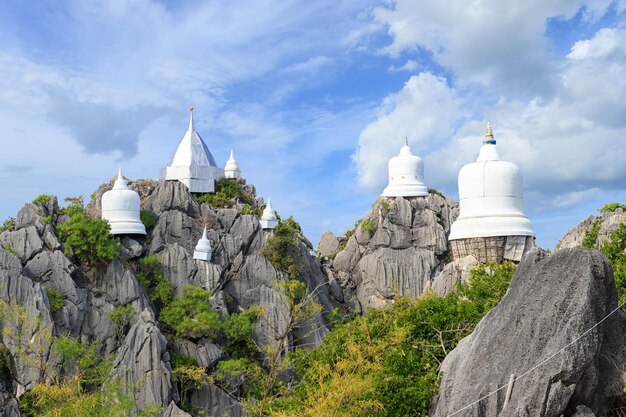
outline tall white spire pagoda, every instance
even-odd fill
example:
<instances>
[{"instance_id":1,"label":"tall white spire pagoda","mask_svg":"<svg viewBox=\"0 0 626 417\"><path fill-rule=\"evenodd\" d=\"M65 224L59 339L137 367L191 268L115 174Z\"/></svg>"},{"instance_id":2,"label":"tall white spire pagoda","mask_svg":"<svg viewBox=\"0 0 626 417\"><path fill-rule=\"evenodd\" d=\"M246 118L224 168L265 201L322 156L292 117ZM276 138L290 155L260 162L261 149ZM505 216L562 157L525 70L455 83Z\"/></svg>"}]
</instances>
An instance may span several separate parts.
<instances>
[{"instance_id":1,"label":"tall white spire pagoda","mask_svg":"<svg viewBox=\"0 0 626 417\"><path fill-rule=\"evenodd\" d=\"M224 170L217 165L212 155L207 146L196 130L193 118L193 107L190 107L190 115L189 128L181 140L168 165L161 170L160 178L167 180L177 180L185 184L188 188L190 192L197 193L215 192L215 181L224 177Z\"/></svg>"},{"instance_id":2,"label":"tall white spire pagoda","mask_svg":"<svg viewBox=\"0 0 626 417\"><path fill-rule=\"evenodd\" d=\"M227 162L225 166L224 172L225 174L225 178L232 178L236 179L241 178L241 172L237 161L235 160L233 150L231 149L230 153L230 157Z\"/></svg>"}]
</instances>

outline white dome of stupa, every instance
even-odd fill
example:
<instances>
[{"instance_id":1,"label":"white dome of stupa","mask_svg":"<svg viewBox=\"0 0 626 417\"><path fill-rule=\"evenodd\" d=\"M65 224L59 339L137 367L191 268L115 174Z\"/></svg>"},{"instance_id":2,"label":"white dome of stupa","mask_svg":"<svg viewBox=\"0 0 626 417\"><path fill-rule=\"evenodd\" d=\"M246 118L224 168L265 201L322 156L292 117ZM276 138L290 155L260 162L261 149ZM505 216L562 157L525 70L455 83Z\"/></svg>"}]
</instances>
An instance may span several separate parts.
<instances>
[{"instance_id":1,"label":"white dome of stupa","mask_svg":"<svg viewBox=\"0 0 626 417\"><path fill-rule=\"evenodd\" d=\"M224 177L224 170L217 165L209 149L195 128L193 116L193 107L190 107L190 117L189 126L187 131L181 140L168 165L161 170L160 178L166 180L178 180L187 186L190 192L195 193L211 193L215 191L215 181Z\"/></svg>"},{"instance_id":2,"label":"white dome of stupa","mask_svg":"<svg viewBox=\"0 0 626 417\"><path fill-rule=\"evenodd\" d=\"M210 261L212 253L211 243L207 236L207 230L205 226L202 237L199 240L194 250L193 259L201 260L206 261Z\"/></svg>"},{"instance_id":3,"label":"white dome of stupa","mask_svg":"<svg viewBox=\"0 0 626 417\"><path fill-rule=\"evenodd\" d=\"M271 204L271 200L272 199L268 198L268 202L262 214L260 221L261 227L264 229L272 229L276 227L278 223L277 217L273 208Z\"/></svg>"},{"instance_id":4,"label":"white dome of stupa","mask_svg":"<svg viewBox=\"0 0 626 417\"><path fill-rule=\"evenodd\" d=\"M233 151L231 148L230 156L225 166L224 171L224 178L230 178L237 179L241 177L241 172L237 161L235 160Z\"/></svg>"},{"instance_id":5,"label":"white dome of stupa","mask_svg":"<svg viewBox=\"0 0 626 417\"><path fill-rule=\"evenodd\" d=\"M146 234L145 226L140 219L140 198L138 193L129 189L120 168L112 190L108 191L103 194L101 203L102 209L102 219L109 222L111 229L110 234Z\"/></svg>"},{"instance_id":6,"label":"white dome of stupa","mask_svg":"<svg viewBox=\"0 0 626 417\"><path fill-rule=\"evenodd\" d=\"M512 162L502 161L497 151L496 144L490 124L488 124L486 135L476 162L465 165L459 172L458 181L460 204L460 215L451 227L449 240L483 237L506 236L534 236L531 223L523 212L523 182L519 167Z\"/></svg>"},{"instance_id":7,"label":"white dome of stupa","mask_svg":"<svg viewBox=\"0 0 626 417\"><path fill-rule=\"evenodd\" d=\"M395 197L399 196L406 197L428 196L428 188L423 184L424 174L424 168L422 159L418 155L413 155L408 144L407 138L404 145L401 149L399 155L390 159L388 166L389 184L383 191L382 196L389 197Z\"/></svg>"}]
</instances>

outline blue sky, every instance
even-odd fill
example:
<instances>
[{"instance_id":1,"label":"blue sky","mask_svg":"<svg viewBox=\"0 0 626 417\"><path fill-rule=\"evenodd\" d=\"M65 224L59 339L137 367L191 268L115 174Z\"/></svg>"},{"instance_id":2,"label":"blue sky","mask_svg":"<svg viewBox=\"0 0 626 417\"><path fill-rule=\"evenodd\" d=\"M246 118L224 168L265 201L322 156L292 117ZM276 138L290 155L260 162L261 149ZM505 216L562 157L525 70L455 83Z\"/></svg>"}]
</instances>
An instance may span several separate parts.
<instances>
[{"instance_id":1,"label":"blue sky","mask_svg":"<svg viewBox=\"0 0 626 417\"><path fill-rule=\"evenodd\" d=\"M470 2L397 0L381 1L152 1L144 0L27 2L12 0L0 2L0 220L15 215L21 206L43 192L60 196L90 195L100 184L113 177L120 162L129 178L157 178L187 127L188 105L194 105L197 127L219 164L224 164L232 147L245 177L284 216L293 214L315 245L324 230L342 233L364 214L385 185L387 159L397 153L406 134L415 152L424 158L426 183L457 199L456 176L461 165L475 160L487 120L492 121L501 156L520 165L525 178L525 205L541 246L551 248L565 232L606 202L626 200L626 1L597 0L478 0Z\"/></svg>"}]
</instances>

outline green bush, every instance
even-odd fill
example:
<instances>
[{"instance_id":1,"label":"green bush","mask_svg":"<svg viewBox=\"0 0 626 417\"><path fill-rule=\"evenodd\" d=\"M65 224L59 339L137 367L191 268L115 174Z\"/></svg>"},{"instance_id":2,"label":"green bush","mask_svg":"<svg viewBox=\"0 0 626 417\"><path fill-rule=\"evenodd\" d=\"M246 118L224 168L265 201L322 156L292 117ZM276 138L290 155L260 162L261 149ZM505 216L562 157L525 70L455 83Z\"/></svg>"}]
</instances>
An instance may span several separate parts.
<instances>
[{"instance_id":1,"label":"green bush","mask_svg":"<svg viewBox=\"0 0 626 417\"><path fill-rule=\"evenodd\" d=\"M381 198L379 202L379 205L380 209L383 214L383 215L387 215L390 212L391 208L390 204L388 199L384 198Z\"/></svg>"},{"instance_id":2,"label":"green bush","mask_svg":"<svg viewBox=\"0 0 626 417\"><path fill-rule=\"evenodd\" d=\"M268 240L266 245L260 252L267 257L270 262L277 270L287 274L291 277L296 277L299 273L298 258L300 253L301 229L298 223L291 216L287 220L279 222L272 237Z\"/></svg>"},{"instance_id":3,"label":"green bush","mask_svg":"<svg viewBox=\"0 0 626 417\"><path fill-rule=\"evenodd\" d=\"M215 339L221 327L220 319L217 313L212 310L210 300L210 293L203 288L191 286L187 286L183 289L183 293L175 298L173 302L162 309L159 318L162 323L178 337L195 340L202 338L206 338L212 341Z\"/></svg>"},{"instance_id":4,"label":"green bush","mask_svg":"<svg viewBox=\"0 0 626 417\"><path fill-rule=\"evenodd\" d=\"M66 252L72 252L80 262L95 267L105 266L110 261L119 257L118 239L110 234L110 226L105 220L88 217L83 207L79 205L70 205L65 209L65 213L70 217L69 221L65 224L59 225L57 229L60 240L65 243L65 248Z\"/></svg>"},{"instance_id":5,"label":"green bush","mask_svg":"<svg viewBox=\"0 0 626 417\"><path fill-rule=\"evenodd\" d=\"M602 208L598 209L598 212L604 213L608 213L615 212L618 208L623 210L626 211L626 205L620 203L614 202L613 203L609 203L603 206Z\"/></svg>"},{"instance_id":6,"label":"green bush","mask_svg":"<svg viewBox=\"0 0 626 417\"><path fill-rule=\"evenodd\" d=\"M600 229L602 221L599 217L593 221L590 229L586 231L583 237L582 246L584 248L596 248Z\"/></svg>"},{"instance_id":7,"label":"green bush","mask_svg":"<svg viewBox=\"0 0 626 417\"><path fill-rule=\"evenodd\" d=\"M0 233L6 231L11 231L14 229L16 222L15 218L11 217L9 218L3 222L2 226L0 226Z\"/></svg>"},{"instance_id":8,"label":"green bush","mask_svg":"<svg viewBox=\"0 0 626 417\"><path fill-rule=\"evenodd\" d=\"M440 363L462 338L469 334L480 320L504 295L515 269L511 263L477 268L472 272L468 283L444 297L439 297L430 292L415 300L399 297L390 309L370 310L367 315L357 317L348 323L336 325L317 350L299 349L294 355L295 367L299 382L295 384L291 394L271 402L269 415L290 416L342 415L347 416L427 416L431 402L438 389Z\"/></svg>"},{"instance_id":9,"label":"green bush","mask_svg":"<svg viewBox=\"0 0 626 417\"><path fill-rule=\"evenodd\" d=\"M141 210L140 213L140 219L141 221L144 225L146 229L147 230L153 227L157 224L157 220L155 218L154 213L148 210Z\"/></svg>"},{"instance_id":10,"label":"green bush","mask_svg":"<svg viewBox=\"0 0 626 417\"><path fill-rule=\"evenodd\" d=\"M123 305L120 305L116 307L109 313L109 317L114 324L114 329L117 339L120 340L125 330L132 320L135 317L136 313L131 303Z\"/></svg>"},{"instance_id":11,"label":"green bush","mask_svg":"<svg viewBox=\"0 0 626 417\"><path fill-rule=\"evenodd\" d=\"M445 198L444 194L434 188L428 188L428 192L429 194L438 195L444 198Z\"/></svg>"},{"instance_id":12,"label":"green bush","mask_svg":"<svg viewBox=\"0 0 626 417\"><path fill-rule=\"evenodd\" d=\"M137 279L146 289L149 298L158 311L172 302L174 298L174 292L168 280L163 274L161 268L161 259L156 256L147 256L140 259L139 268L135 273Z\"/></svg>"},{"instance_id":13,"label":"green bush","mask_svg":"<svg viewBox=\"0 0 626 417\"><path fill-rule=\"evenodd\" d=\"M214 193L199 194L194 197L199 204L205 203L215 208L227 208L231 207L238 201L251 206L255 205L255 200L253 195L246 193L239 182L235 179L222 178L216 182L215 191Z\"/></svg>"},{"instance_id":14,"label":"green bush","mask_svg":"<svg viewBox=\"0 0 626 417\"><path fill-rule=\"evenodd\" d=\"M55 313L61 310L64 305L64 301L61 292L54 288L45 286L45 288L47 295L51 313Z\"/></svg>"},{"instance_id":15,"label":"green bush","mask_svg":"<svg viewBox=\"0 0 626 417\"><path fill-rule=\"evenodd\" d=\"M372 237L376 231L377 227L377 223L375 220L371 219L363 219L360 224L363 229L364 230L368 232Z\"/></svg>"},{"instance_id":16,"label":"green bush","mask_svg":"<svg viewBox=\"0 0 626 417\"><path fill-rule=\"evenodd\" d=\"M46 194L42 194L38 196L32 201L32 204L37 205L48 205L52 200L54 196Z\"/></svg>"}]
</instances>

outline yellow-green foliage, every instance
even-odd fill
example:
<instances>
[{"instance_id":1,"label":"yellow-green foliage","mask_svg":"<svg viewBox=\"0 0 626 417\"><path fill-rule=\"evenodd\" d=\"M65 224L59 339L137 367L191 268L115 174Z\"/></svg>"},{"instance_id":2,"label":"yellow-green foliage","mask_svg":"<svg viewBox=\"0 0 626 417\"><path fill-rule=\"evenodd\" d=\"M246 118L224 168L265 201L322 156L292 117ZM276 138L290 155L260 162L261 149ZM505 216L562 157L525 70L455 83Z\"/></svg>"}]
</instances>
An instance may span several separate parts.
<instances>
[{"instance_id":1,"label":"yellow-green foliage","mask_svg":"<svg viewBox=\"0 0 626 417\"><path fill-rule=\"evenodd\" d=\"M268 240L266 245L261 251L268 259L273 266L277 270L287 274L292 278L297 277L299 273L298 258L300 253L301 229L298 223L291 216L287 219L280 222L274 230L273 236Z\"/></svg>"},{"instance_id":2,"label":"yellow-green foliage","mask_svg":"<svg viewBox=\"0 0 626 417\"><path fill-rule=\"evenodd\" d=\"M51 313L56 313L62 309L64 305L64 301L62 295L59 291L54 288L50 287L45 287L49 303Z\"/></svg>"},{"instance_id":3,"label":"yellow-green foliage","mask_svg":"<svg viewBox=\"0 0 626 417\"><path fill-rule=\"evenodd\" d=\"M602 220L601 218L596 218L593 222L590 229L586 231L583 237L582 246L584 248L596 248L599 232L601 226Z\"/></svg>"},{"instance_id":4,"label":"yellow-green foliage","mask_svg":"<svg viewBox=\"0 0 626 417\"><path fill-rule=\"evenodd\" d=\"M46 205L50 203L52 201L53 197L54 196L46 194L42 194L38 196L32 201L32 204L37 205Z\"/></svg>"},{"instance_id":5,"label":"yellow-green foliage","mask_svg":"<svg viewBox=\"0 0 626 417\"><path fill-rule=\"evenodd\" d=\"M0 226L0 233L6 231L11 231L14 229L16 222L15 218L11 217L9 218L3 222L2 226Z\"/></svg>"},{"instance_id":6,"label":"yellow-green foliage","mask_svg":"<svg viewBox=\"0 0 626 417\"><path fill-rule=\"evenodd\" d=\"M235 203L237 201L250 205L254 205L255 203L254 196L245 192L239 182L235 179L224 178L217 181L214 193L208 193L195 196L196 201L201 204L205 203L215 208L225 208L232 207Z\"/></svg>"},{"instance_id":7,"label":"yellow-green foliage","mask_svg":"<svg viewBox=\"0 0 626 417\"><path fill-rule=\"evenodd\" d=\"M140 219L141 221L144 225L146 229L149 229L153 227L157 224L157 222L155 218L154 213L148 210L141 210L140 213Z\"/></svg>"},{"instance_id":8,"label":"yellow-green foliage","mask_svg":"<svg viewBox=\"0 0 626 417\"><path fill-rule=\"evenodd\" d=\"M461 285L458 290L443 298L428 292L416 300L401 298L396 301L391 309L374 310L345 324L336 326L317 349L296 351L295 367L299 380L291 394L272 402L270 415L277 416L426 416L431 401L438 388L438 367L449 351L455 347L461 338L470 333L484 314L498 302L505 292L515 268L511 263L478 268L472 272L469 284Z\"/></svg>"},{"instance_id":9,"label":"yellow-green foliage","mask_svg":"<svg viewBox=\"0 0 626 417\"><path fill-rule=\"evenodd\" d=\"M375 220L371 219L363 219L360 224L363 229L363 230L367 231L370 235L374 235L375 232L377 228L377 224Z\"/></svg>"},{"instance_id":10,"label":"yellow-green foliage","mask_svg":"<svg viewBox=\"0 0 626 417\"><path fill-rule=\"evenodd\" d=\"M626 205L616 202L611 202L613 203L608 203L598 210L601 213L608 213L615 212L618 208L626 211Z\"/></svg>"},{"instance_id":11,"label":"yellow-green foliage","mask_svg":"<svg viewBox=\"0 0 626 417\"><path fill-rule=\"evenodd\" d=\"M161 268L161 258L154 256L147 256L140 259L139 267L135 274L138 280L146 289L150 300L158 311L165 306L170 304L174 298L174 293L169 281L163 274Z\"/></svg>"}]
</instances>

